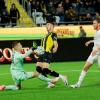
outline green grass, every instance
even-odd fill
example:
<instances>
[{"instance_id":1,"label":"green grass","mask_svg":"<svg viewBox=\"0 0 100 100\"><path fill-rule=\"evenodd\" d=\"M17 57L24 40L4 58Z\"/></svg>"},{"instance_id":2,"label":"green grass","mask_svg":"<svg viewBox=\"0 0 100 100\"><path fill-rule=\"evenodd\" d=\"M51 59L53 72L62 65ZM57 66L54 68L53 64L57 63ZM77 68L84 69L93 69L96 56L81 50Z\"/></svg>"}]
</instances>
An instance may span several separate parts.
<instances>
[{"instance_id":1,"label":"green grass","mask_svg":"<svg viewBox=\"0 0 100 100\"><path fill-rule=\"evenodd\" d=\"M99 100L100 98L100 71L95 63L89 71L83 82L82 87L78 89L73 89L69 87L65 87L62 81L61 80L57 83L55 88L48 89L46 88L47 84L45 82L41 81L38 79L32 79L22 82L23 87L22 90L16 91L10 91L12 90L4 91L0 91L0 100ZM84 64L84 62L65 62L63 63L52 63L51 65L51 69L52 69L59 72L60 73L66 75L68 75L69 80L69 84L71 84L75 83L78 79L80 73ZM0 84L7 84L5 85L13 84L13 81L11 77L9 69L10 65L0 65ZM25 64L25 70L28 71L35 71L35 65L33 64Z\"/></svg>"},{"instance_id":2,"label":"green grass","mask_svg":"<svg viewBox=\"0 0 100 100\"><path fill-rule=\"evenodd\" d=\"M32 39L30 40L35 39L33 40L37 39L41 39L41 38L45 36L41 34L31 35L33 34L24 34L26 35L20 34L13 34L15 35L9 34L8 35L6 34L7 35L3 34L1 35L0 36L0 40L28 40Z\"/></svg>"},{"instance_id":3,"label":"green grass","mask_svg":"<svg viewBox=\"0 0 100 100\"><path fill-rule=\"evenodd\" d=\"M23 34L25 35L21 34L13 34L15 35L9 34L1 34L0 36L0 40L28 40L32 39L30 40L35 39L33 40L38 39L40 39L45 37L45 35L43 34L33 34L35 35L31 34ZM72 36L68 37L69 36L66 36L62 37L57 37L61 39L68 38L73 38ZM74 38L78 38L79 37L74 37Z\"/></svg>"}]
</instances>

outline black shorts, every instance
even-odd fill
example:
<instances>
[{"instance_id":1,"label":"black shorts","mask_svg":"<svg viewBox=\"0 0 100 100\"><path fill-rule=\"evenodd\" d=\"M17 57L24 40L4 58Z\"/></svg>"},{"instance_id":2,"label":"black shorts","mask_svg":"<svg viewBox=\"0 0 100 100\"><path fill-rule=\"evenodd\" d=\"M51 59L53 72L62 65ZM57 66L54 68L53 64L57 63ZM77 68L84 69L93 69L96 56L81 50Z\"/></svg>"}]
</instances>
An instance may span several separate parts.
<instances>
[{"instance_id":1,"label":"black shorts","mask_svg":"<svg viewBox=\"0 0 100 100\"><path fill-rule=\"evenodd\" d=\"M40 62L44 62L49 63L51 62L52 54L52 53L45 52L43 55L39 56L38 60L36 61Z\"/></svg>"}]
</instances>

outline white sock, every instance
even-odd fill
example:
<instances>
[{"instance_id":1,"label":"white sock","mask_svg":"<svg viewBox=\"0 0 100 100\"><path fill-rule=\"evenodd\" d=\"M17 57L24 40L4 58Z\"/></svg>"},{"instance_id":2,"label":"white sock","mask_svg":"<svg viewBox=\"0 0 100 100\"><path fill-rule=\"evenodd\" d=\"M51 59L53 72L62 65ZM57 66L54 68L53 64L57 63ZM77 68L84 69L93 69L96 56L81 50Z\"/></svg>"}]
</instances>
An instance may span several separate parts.
<instances>
[{"instance_id":1,"label":"white sock","mask_svg":"<svg viewBox=\"0 0 100 100\"><path fill-rule=\"evenodd\" d=\"M48 82L47 81L48 85L52 85L54 83Z\"/></svg>"},{"instance_id":2,"label":"white sock","mask_svg":"<svg viewBox=\"0 0 100 100\"><path fill-rule=\"evenodd\" d=\"M60 77L62 80L63 76L64 75L59 75L59 79Z\"/></svg>"},{"instance_id":3,"label":"white sock","mask_svg":"<svg viewBox=\"0 0 100 100\"><path fill-rule=\"evenodd\" d=\"M87 72L83 70L82 71L81 73L78 81L77 84L80 86L83 80L86 75Z\"/></svg>"},{"instance_id":4,"label":"white sock","mask_svg":"<svg viewBox=\"0 0 100 100\"><path fill-rule=\"evenodd\" d=\"M9 85L4 88L7 90L18 90L18 87L15 85Z\"/></svg>"},{"instance_id":5,"label":"white sock","mask_svg":"<svg viewBox=\"0 0 100 100\"><path fill-rule=\"evenodd\" d=\"M40 74L38 77L39 79L44 81L51 82L53 80L51 79L46 77Z\"/></svg>"}]
</instances>

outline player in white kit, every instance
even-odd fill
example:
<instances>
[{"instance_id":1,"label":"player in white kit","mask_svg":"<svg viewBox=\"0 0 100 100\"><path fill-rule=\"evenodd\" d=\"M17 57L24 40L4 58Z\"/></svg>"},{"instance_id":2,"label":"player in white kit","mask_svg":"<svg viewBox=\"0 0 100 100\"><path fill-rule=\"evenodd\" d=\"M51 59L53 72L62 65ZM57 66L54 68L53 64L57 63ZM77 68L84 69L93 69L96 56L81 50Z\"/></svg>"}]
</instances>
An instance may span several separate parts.
<instances>
[{"instance_id":1,"label":"player in white kit","mask_svg":"<svg viewBox=\"0 0 100 100\"><path fill-rule=\"evenodd\" d=\"M77 83L73 85L69 85L73 88L79 88L80 87L83 80L87 73L87 72L89 69L97 59L98 62L100 62L99 59L100 61L100 19L96 19L94 20L93 21L93 26L96 31L95 35L94 36L94 40L91 40L85 43L87 44L84 45L88 46L90 43L94 43L93 49L91 53L90 54L90 55L87 60L84 66L79 78Z\"/></svg>"}]
</instances>

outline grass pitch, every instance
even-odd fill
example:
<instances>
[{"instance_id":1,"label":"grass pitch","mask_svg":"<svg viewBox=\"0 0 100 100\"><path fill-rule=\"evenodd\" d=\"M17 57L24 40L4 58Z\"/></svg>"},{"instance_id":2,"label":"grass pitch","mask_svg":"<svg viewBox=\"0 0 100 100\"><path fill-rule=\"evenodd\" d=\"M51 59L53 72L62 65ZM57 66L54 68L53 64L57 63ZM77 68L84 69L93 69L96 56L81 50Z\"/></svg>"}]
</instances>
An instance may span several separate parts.
<instances>
[{"instance_id":1,"label":"grass pitch","mask_svg":"<svg viewBox=\"0 0 100 100\"><path fill-rule=\"evenodd\" d=\"M42 81L38 79L32 79L25 81L22 82L22 90L14 91L9 90L5 91L0 91L0 100L100 100L100 70L96 64L95 63L89 71L87 75L84 80L82 85L81 88L75 89L73 89L69 87L64 86L63 82L61 80L57 83L55 88L50 88L52 89L45 88L47 87L47 83ZM50 68L60 73L68 76L69 80L69 84L73 84L77 81L84 64L84 62L65 62L61 63L52 63ZM2 65L4 64L0 65L0 84L5 84L7 85L14 84L12 79L11 76L9 68L10 68L10 65ZM35 71L35 64L25 64L24 67L26 71Z\"/></svg>"}]
</instances>

